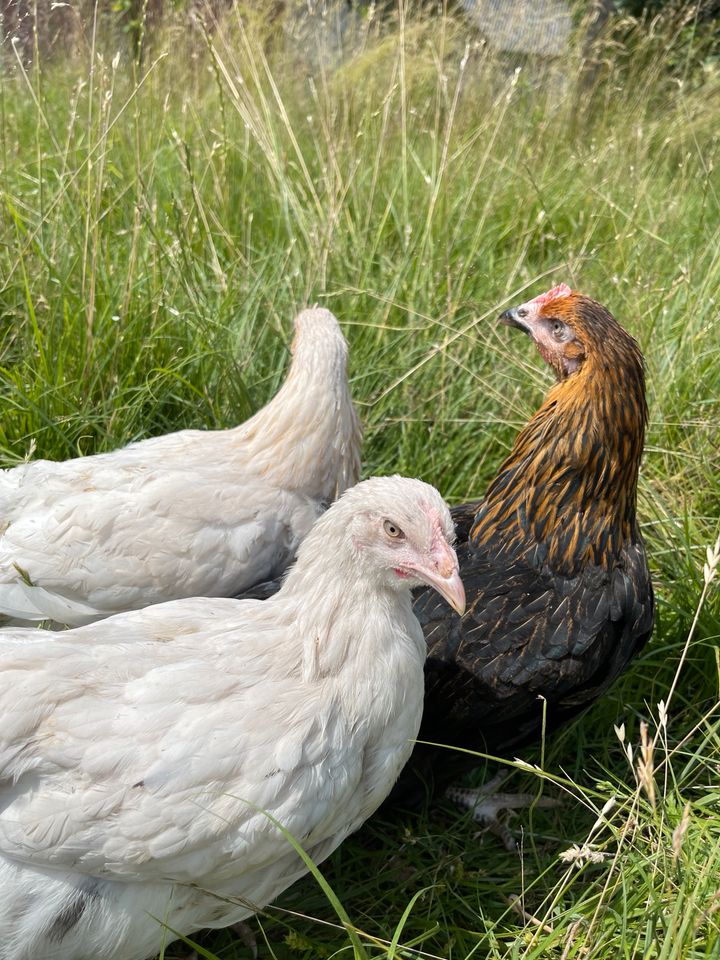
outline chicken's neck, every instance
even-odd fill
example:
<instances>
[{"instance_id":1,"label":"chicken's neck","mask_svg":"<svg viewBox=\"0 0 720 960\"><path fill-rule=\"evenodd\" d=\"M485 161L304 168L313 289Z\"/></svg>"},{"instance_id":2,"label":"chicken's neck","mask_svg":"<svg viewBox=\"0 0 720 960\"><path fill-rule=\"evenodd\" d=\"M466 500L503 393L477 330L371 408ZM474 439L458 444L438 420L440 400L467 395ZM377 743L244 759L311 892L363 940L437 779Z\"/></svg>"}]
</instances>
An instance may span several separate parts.
<instances>
[{"instance_id":1,"label":"chicken's neck","mask_svg":"<svg viewBox=\"0 0 720 960\"><path fill-rule=\"evenodd\" d=\"M357 793L368 816L386 796L371 785L393 783L410 755L422 718L426 645L420 625L413 612L411 593L405 586L399 590L380 582L345 554L340 543L329 538L317 563L296 565L282 588L294 612L293 633L302 640L298 667L304 683L310 690L321 688L323 706L318 712L318 726L325 731L328 746L352 735L353 748L362 758L364 780ZM333 586L328 589L327 564L333 565Z\"/></svg>"},{"instance_id":2,"label":"chicken's neck","mask_svg":"<svg viewBox=\"0 0 720 960\"><path fill-rule=\"evenodd\" d=\"M361 428L353 406L347 381L347 348L343 339L339 337L299 345L284 384L271 402L236 431L254 467L277 484L292 489L299 490L316 499L331 501L359 479Z\"/></svg>"},{"instance_id":3,"label":"chicken's neck","mask_svg":"<svg viewBox=\"0 0 720 960\"><path fill-rule=\"evenodd\" d=\"M342 500L320 518L300 546L296 563L290 570L277 597L290 605L297 631L304 638L303 669L306 679L317 678L356 669L360 675L379 670L379 682L390 682L383 673L392 663L411 661L422 666L425 655L425 643L417 620L412 611L412 600L409 588L388 582L388 573L368 564L363 554L358 552L347 535L346 525L337 525L336 518L343 505ZM333 571L333 589L328 589L327 566L331 563Z\"/></svg>"},{"instance_id":4,"label":"chicken's neck","mask_svg":"<svg viewBox=\"0 0 720 960\"><path fill-rule=\"evenodd\" d=\"M518 436L511 452L494 479L477 514L471 533L471 543L495 556L513 557L525 554L535 564L571 577L589 564L605 566L613 562L626 542L637 535L635 522L638 474L647 416L642 369L635 366L626 371L610 371L588 365L580 373L554 385L542 406Z\"/></svg>"}]
</instances>

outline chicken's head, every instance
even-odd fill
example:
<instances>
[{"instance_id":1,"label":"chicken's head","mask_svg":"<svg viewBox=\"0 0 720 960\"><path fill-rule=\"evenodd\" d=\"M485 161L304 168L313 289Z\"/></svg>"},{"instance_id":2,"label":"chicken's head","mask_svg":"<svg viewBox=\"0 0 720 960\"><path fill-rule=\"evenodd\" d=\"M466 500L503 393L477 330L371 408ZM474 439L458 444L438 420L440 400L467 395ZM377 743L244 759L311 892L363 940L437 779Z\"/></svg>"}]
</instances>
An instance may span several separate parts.
<instances>
[{"instance_id":1,"label":"chicken's head","mask_svg":"<svg viewBox=\"0 0 720 960\"><path fill-rule=\"evenodd\" d=\"M624 368L629 364L634 373L642 367L642 358L637 343L602 305L572 289L563 283L519 306L504 311L500 316L500 321L524 331L533 339L541 356L554 370L559 380L564 380L599 361L605 369L612 366Z\"/></svg>"},{"instance_id":2,"label":"chicken's head","mask_svg":"<svg viewBox=\"0 0 720 960\"><path fill-rule=\"evenodd\" d=\"M434 487L417 480L394 476L371 478L347 491L340 500L351 501L354 508L348 531L360 562L373 567L378 578L398 588L411 588L425 584L438 591L459 614L465 610L465 596L456 555L452 545L455 538L454 525L447 505Z\"/></svg>"},{"instance_id":3,"label":"chicken's head","mask_svg":"<svg viewBox=\"0 0 720 960\"><path fill-rule=\"evenodd\" d=\"M500 316L501 321L524 331L533 339L542 357L555 371L559 379L564 379L579 369L585 359L587 351L580 332L574 323L576 294L564 283L517 307L506 310Z\"/></svg>"}]
</instances>

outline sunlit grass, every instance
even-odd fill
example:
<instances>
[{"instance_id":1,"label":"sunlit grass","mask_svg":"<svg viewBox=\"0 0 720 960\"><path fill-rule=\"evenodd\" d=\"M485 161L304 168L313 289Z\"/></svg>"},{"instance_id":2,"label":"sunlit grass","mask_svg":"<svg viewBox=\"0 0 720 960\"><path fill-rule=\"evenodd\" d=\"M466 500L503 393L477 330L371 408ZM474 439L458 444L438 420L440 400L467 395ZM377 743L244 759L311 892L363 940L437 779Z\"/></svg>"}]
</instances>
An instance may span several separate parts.
<instances>
[{"instance_id":1,"label":"sunlit grass","mask_svg":"<svg viewBox=\"0 0 720 960\"><path fill-rule=\"evenodd\" d=\"M8 466L28 455L62 459L187 426L227 426L243 420L273 394L284 375L292 315L306 303L321 302L338 314L350 342L353 391L366 426L365 474L401 471L434 482L451 501L481 494L520 426L540 401L551 379L527 341L493 322L499 310L563 280L601 300L639 340L647 357L650 422L639 504L658 594L658 626L652 642L632 669L586 716L546 745L542 770L515 772L511 785L563 797L560 810L535 810L512 822L523 842L522 860L442 802L418 820L373 821L322 867L371 956L474 958L701 958L720 956L717 889L720 854L718 695L720 614L716 582L701 602L705 548L716 541L720 500L719 147L720 76L698 65L697 39L668 25L622 25L585 60L580 44L557 63L523 62L491 52L462 19L359 16L337 57L318 51L322 33L269 27L256 9L253 16L230 15L212 29L183 19L147 43L140 64L99 37L68 59L0 73L0 378L3 394L0 453ZM257 922L261 957L328 957L350 943L320 888L308 879ZM654 738L655 801L636 774L642 720ZM233 933L220 931L202 942L224 959L251 956ZM589 841L598 863L562 863L557 854ZM685 652L665 721L659 716ZM612 729L625 723L623 744Z\"/></svg>"}]
</instances>

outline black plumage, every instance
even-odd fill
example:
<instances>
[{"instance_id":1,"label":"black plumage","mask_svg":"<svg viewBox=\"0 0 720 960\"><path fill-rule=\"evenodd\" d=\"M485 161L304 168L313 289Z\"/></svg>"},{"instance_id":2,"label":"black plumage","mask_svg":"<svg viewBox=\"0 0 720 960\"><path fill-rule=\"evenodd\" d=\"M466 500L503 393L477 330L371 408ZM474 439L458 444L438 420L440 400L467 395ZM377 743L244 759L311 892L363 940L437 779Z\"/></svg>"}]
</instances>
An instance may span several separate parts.
<instances>
[{"instance_id":1,"label":"black plumage","mask_svg":"<svg viewBox=\"0 0 720 960\"><path fill-rule=\"evenodd\" d=\"M540 740L544 722L548 732L567 722L603 694L647 641L653 626L654 600L644 545L636 521L636 489L647 415L642 356L636 343L601 305L562 286L502 315L503 321L527 331L559 377L542 406L520 434L483 500L454 508L459 544L457 551L469 606L462 620L430 590L418 591L414 606L428 642L425 708L419 739L501 756L515 756L522 747ZM395 801L409 804L428 789L442 787L476 762L466 754L418 744L393 794Z\"/></svg>"}]
</instances>

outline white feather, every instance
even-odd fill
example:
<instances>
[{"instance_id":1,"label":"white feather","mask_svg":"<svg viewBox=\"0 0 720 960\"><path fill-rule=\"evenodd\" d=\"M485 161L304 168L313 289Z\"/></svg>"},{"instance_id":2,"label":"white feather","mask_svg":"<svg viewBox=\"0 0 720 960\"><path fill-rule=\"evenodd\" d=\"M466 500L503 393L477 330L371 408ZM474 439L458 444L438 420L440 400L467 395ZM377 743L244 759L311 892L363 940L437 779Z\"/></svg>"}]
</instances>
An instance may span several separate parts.
<instances>
[{"instance_id":1,"label":"white feather","mask_svg":"<svg viewBox=\"0 0 720 960\"><path fill-rule=\"evenodd\" d=\"M174 938L157 920L182 933L238 921L271 900L306 870L291 845L266 814L276 818L319 862L380 805L408 757L421 719L425 641L411 608L410 580L402 580L358 541L357 531L376 527L384 514L431 542L425 507L429 504L450 540L453 522L438 492L424 483L400 478L376 478L351 488L316 524L280 592L268 601L190 598L119 615L64 633L21 630L0 630L0 950L1 960L137 960L158 953L164 938Z\"/></svg>"},{"instance_id":2,"label":"white feather","mask_svg":"<svg viewBox=\"0 0 720 960\"><path fill-rule=\"evenodd\" d=\"M57 463L39 460L0 473L0 613L21 622L47 619L79 626L113 613L189 596L232 596L270 576L279 575L294 558L298 545L324 507L359 479L361 431L347 384L347 346L333 314L317 307L297 316L292 365L283 387L267 406L240 427L223 431L188 430L136 443L114 452Z\"/></svg>"}]
</instances>

